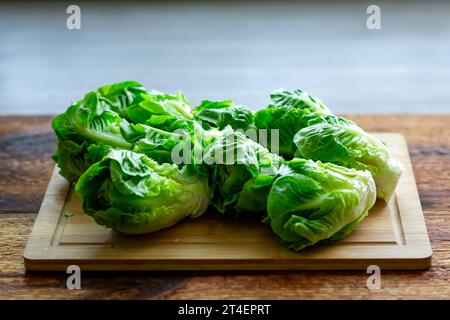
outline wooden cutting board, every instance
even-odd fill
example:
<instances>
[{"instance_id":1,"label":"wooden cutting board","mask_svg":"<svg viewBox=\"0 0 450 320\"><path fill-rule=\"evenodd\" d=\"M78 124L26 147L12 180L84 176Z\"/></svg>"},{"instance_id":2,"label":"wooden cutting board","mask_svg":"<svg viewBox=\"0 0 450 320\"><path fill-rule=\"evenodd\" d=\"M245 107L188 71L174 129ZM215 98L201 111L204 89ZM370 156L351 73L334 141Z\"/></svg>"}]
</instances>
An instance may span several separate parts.
<instances>
[{"instance_id":1,"label":"wooden cutting board","mask_svg":"<svg viewBox=\"0 0 450 320\"><path fill-rule=\"evenodd\" d=\"M368 217L346 238L328 245L315 246L296 253L284 248L269 226L261 223L257 219L225 217L209 212L196 219L186 219L172 228L141 236L124 236L98 225L82 211L81 202L68 182L61 177L55 169L24 253L25 267L29 270L65 270L70 265L78 265L83 270L278 270L301 269L365 269L370 265L377 265L382 269L423 269L430 266L432 253L405 139L400 134L386 133L376 133L377 137L385 143L406 168L394 195L387 205L379 199L371 210Z\"/></svg>"}]
</instances>

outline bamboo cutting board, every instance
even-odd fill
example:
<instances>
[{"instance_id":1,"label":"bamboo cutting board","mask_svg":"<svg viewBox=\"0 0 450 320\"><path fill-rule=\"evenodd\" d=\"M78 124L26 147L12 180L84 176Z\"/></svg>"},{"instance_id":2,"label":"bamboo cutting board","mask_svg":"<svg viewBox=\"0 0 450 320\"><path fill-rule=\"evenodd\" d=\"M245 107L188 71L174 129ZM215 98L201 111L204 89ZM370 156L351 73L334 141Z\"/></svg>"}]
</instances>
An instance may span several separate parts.
<instances>
[{"instance_id":1,"label":"bamboo cutting board","mask_svg":"<svg viewBox=\"0 0 450 320\"><path fill-rule=\"evenodd\" d=\"M127 236L118 234L95 223L92 218L83 213L80 200L69 183L61 177L55 169L24 253L25 266L29 270L65 270L70 265L78 265L83 270L278 270L301 269L365 269L370 265L378 265L382 269L423 269L430 266L432 253L405 139L399 134L379 132L376 136L386 144L397 158L403 163L405 170L399 182L395 194L387 204L379 200L358 227L346 238L330 244L308 248L299 252L294 252L284 248L269 226L261 223L257 219L225 217L212 213L206 213L198 219L186 219L172 228L141 236Z\"/></svg>"}]
</instances>

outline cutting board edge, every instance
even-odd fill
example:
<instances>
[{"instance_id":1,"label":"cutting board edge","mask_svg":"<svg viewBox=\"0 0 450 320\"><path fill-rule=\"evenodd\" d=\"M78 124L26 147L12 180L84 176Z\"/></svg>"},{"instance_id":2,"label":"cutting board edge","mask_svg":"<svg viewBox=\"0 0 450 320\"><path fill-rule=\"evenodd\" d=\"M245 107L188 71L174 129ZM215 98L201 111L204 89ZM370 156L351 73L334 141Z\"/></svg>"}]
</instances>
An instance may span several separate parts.
<instances>
[{"instance_id":1,"label":"cutting board edge","mask_svg":"<svg viewBox=\"0 0 450 320\"><path fill-rule=\"evenodd\" d=\"M211 262L204 259L201 264L195 263L182 263L178 262L169 264L156 262L150 263L146 260L140 260L129 263L118 262L114 260L96 260L91 263L81 262L78 260L48 260L28 259L24 257L25 266L27 271L66 271L69 265L78 265L82 271L194 271L234 271L245 270L249 271L292 270L307 271L318 270L366 270L369 266L374 265L379 266L381 270L425 270L431 268L431 255L422 258L404 259L377 259L365 260L360 262L352 259L348 259L336 261L326 260L322 261L316 260L312 263L286 263L260 264L256 262L236 263L226 263L223 261L217 261Z\"/></svg>"}]
</instances>

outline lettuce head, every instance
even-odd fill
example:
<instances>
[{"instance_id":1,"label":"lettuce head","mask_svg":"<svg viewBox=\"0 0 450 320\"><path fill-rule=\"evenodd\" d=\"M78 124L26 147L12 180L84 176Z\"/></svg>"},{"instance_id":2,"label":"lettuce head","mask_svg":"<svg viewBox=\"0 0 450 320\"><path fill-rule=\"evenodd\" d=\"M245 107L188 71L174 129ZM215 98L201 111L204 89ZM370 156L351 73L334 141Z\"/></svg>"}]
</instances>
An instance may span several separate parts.
<instances>
[{"instance_id":1,"label":"lettuce head","mask_svg":"<svg viewBox=\"0 0 450 320\"><path fill-rule=\"evenodd\" d=\"M141 234L153 232L171 226L186 217L196 218L205 212L208 205L208 187L206 178L191 174L186 167L180 170L176 166L168 164L159 164L145 155L126 150L111 150L102 160L92 165L78 180L75 189L83 200L83 208L86 213L94 218L97 223L126 234Z\"/></svg>"},{"instance_id":2,"label":"lettuce head","mask_svg":"<svg viewBox=\"0 0 450 320\"><path fill-rule=\"evenodd\" d=\"M309 126L311 122L322 116L331 114L331 111L318 99L301 90L297 90L291 91L283 89L279 89L273 91L270 95L272 102L268 107L260 110L255 113L255 124L258 129L267 129L270 136L272 128L279 130L279 150L281 155L287 159L292 159L296 150L296 147L293 138L298 131L303 128Z\"/></svg>"},{"instance_id":3,"label":"lettuce head","mask_svg":"<svg viewBox=\"0 0 450 320\"><path fill-rule=\"evenodd\" d=\"M302 129L295 135L294 139L297 149L296 156L304 158L332 163L350 168L369 171L372 175L376 184L378 197L387 200L391 197L400 178L403 168L401 164L381 141L364 131L353 122L343 118L331 117L328 121L316 124Z\"/></svg>"},{"instance_id":4,"label":"lettuce head","mask_svg":"<svg viewBox=\"0 0 450 320\"><path fill-rule=\"evenodd\" d=\"M332 241L341 239L351 232L366 215L375 202L376 196L375 184L370 173L366 171L351 169L329 163L316 162L304 159L295 159L282 164L278 176L273 183L268 197L266 221L270 223L273 230L290 249L300 250L308 246L312 246L320 241Z\"/></svg>"}]
</instances>

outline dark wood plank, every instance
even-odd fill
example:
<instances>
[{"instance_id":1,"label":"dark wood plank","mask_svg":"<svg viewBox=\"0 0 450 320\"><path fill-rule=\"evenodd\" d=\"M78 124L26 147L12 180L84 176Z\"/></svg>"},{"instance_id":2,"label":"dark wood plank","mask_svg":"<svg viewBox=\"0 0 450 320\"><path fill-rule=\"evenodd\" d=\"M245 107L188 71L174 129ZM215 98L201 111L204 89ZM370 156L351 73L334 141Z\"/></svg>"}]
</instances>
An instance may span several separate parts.
<instances>
[{"instance_id":1,"label":"dark wood plank","mask_svg":"<svg viewBox=\"0 0 450 320\"><path fill-rule=\"evenodd\" d=\"M225 299L254 298L306 299L377 298L393 299L400 298L442 299L450 296L449 276L450 254L450 201L448 196L450 192L450 133L450 116L360 115L348 115L368 131L392 131L404 134L408 141L419 192L434 253L431 268L425 271L382 271L382 290L370 290L366 288L367 275L363 272L192 272L82 273L82 290L66 290L66 273L26 273L23 266L22 253L48 182L53 164L49 157L54 147L54 139L49 126L50 117L0 117L0 213L0 298L53 298L140 299L221 298Z\"/></svg>"},{"instance_id":2,"label":"dark wood plank","mask_svg":"<svg viewBox=\"0 0 450 320\"><path fill-rule=\"evenodd\" d=\"M47 116L33 117L11 117L0 117L0 214L6 212L10 213L33 212L37 212L39 208L46 189L46 182L50 177L54 164L51 158L55 145L55 136L50 126L50 121L51 117Z\"/></svg>"}]
</instances>

